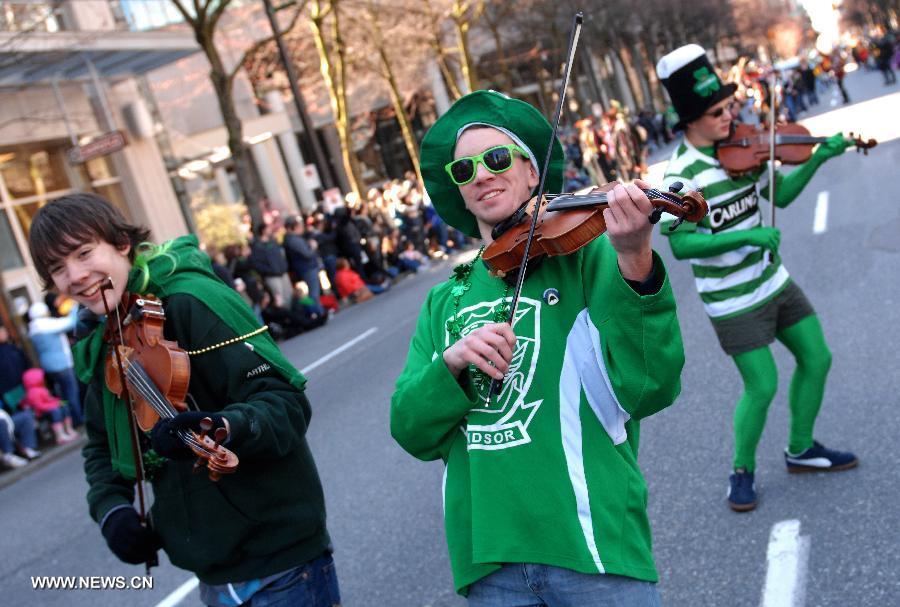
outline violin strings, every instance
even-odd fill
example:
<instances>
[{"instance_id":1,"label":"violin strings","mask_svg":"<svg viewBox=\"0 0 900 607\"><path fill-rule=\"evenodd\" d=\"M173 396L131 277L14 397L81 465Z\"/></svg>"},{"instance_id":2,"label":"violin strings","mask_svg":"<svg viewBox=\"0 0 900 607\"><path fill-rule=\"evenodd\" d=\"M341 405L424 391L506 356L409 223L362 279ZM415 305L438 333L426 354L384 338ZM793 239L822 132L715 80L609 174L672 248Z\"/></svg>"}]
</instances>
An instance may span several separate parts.
<instances>
[{"instance_id":1,"label":"violin strings","mask_svg":"<svg viewBox=\"0 0 900 607\"><path fill-rule=\"evenodd\" d=\"M133 386L161 418L171 419L176 416L170 404L161 394L141 364L133 360L126 371L126 377ZM193 445L204 452L211 453L212 451L184 429L176 432L183 442Z\"/></svg>"},{"instance_id":2,"label":"violin strings","mask_svg":"<svg viewBox=\"0 0 900 607\"><path fill-rule=\"evenodd\" d=\"M125 375L130 382L140 393L161 417L170 418L174 417L174 413L159 393L155 385L141 364L136 361L132 361L129 365Z\"/></svg>"}]
</instances>

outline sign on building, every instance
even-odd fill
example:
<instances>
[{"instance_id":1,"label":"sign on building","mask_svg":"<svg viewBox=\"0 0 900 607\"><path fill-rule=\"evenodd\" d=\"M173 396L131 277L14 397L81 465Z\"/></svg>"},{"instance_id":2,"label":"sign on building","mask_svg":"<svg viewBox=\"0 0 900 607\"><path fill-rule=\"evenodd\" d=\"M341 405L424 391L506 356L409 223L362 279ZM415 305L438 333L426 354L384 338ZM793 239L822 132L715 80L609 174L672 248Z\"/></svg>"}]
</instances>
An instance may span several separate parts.
<instances>
[{"instance_id":1,"label":"sign on building","mask_svg":"<svg viewBox=\"0 0 900 607\"><path fill-rule=\"evenodd\" d=\"M317 168L314 164L304 164L302 170L303 186L310 190L318 189L322 187Z\"/></svg>"},{"instance_id":2,"label":"sign on building","mask_svg":"<svg viewBox=\"0 0 900 607\"><path fill-rule=\"evenodd\" d=\"M330 188L323 191L323 207L326 213L333 213L336 208L343 206L344 203L342 194L340 188Z\"/></svg>"},{"instance_id":3,"label":"sign on building","mask_svg":"<svg viewBox=\"0 0 900 607\"><path fill-rule=\"evenodd\" d=\"M98 136L87 143L70 149L68 152L68 157L71 164L80 164L97 157L111 154L124 148L127 143L123 132L119 131L112 131Z\"/></svg>"}]
</instances>

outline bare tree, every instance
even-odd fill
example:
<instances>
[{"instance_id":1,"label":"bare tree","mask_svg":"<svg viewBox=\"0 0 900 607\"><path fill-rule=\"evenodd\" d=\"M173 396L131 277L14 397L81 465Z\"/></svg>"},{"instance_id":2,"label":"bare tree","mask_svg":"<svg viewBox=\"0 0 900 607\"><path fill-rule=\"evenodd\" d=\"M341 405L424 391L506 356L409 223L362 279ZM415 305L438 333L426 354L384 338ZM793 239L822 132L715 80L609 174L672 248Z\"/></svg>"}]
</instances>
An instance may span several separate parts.
<instances>
[{"instance_id":1,"label":"bare tree","mask_svg":"<svg viewBox=\"0 0 900 607\"><path fill-rule=\"evenodd\" d=\"M422 182L418 147L406 109L396 73L391 60L381 19L379 15L383 13L383 6L376 0L368 0L364 14L366 19L360 30L361 34L369 43L365 55L372 56L369 51L374 52L373 71L379 74L387 87L392 107L399 125L406 149L418 180ZM418 32L417 26L421 24L423 15L407 11L403 19L396 21L390 31L389 39L391 48L399 49L404 56L413 57L420 53L424 42Z\"/></svg>"},{"instance_id":2,"label":"bare tree","mask_svg":"<svg viewBox=\"0 0 900 607\"><path fill-rule=\"evenodd\" d=\"M470 28L473 22L478 20L484 9L484 0L473 1L469 0L452 0L449 14L457 34L459 60L464 82L468 88L468 93L478 89L478 78L471 55L468 36Z\"/></svg>"},{"instance_id":3,"label":"bare tree","mask_svg":"<svg viewBox=\"0 0 900 607\"><path fill-rule=\"evenodd\" d=\"M227 133L227 142L234 164L236 175L246 203L253 226L261 225L263 220L260 202L265 196L265 191L249 150L243 140L243 127L237 112L233 96L235 79L243 64L247 55L254 52L256 48L270 41L272 37L260 40L244 53L243 58L228 68L216 43L217 31L221 19L232 0L192 0L191 5L185 0L171 0L193 32L194 36L210 65L209 76L214 89ZM297 18L305 6L302 1L297 7L293 19Z\"/></svg>"},{"instance_id":4,"label":"bare tree","mask_svg":"<svg viewBox=\"0 0 900 607\"><path fill-rule=\"evenodd\" d=\"M502 88L511 89L515 83L506 54L506 48L503 38L503 30L513 13L522 8L513 3L506 0L486 0L483 5L482 16L482 23L489 33L494 43L494 52L497 58L497 63L500 70L500 79Z\"/></svg>"},{"instance_id":5,"label":"bare tree","mask_svg":"<svg viewBox=\"0 0 900 607\"><path fill-rule=\"evenodd\" d=\"M340 139L343 164L351 189L358 197L361 193L360 182L352 137L352 128L347 99L346 74L347 69L346 58L346 47L344 42L339 10L340 0L311 0L310 5L310 23L319 57L320 70L328 92L336 128ZM328 31L330 18L330 37Z\"/></svg>"}]
</instances>

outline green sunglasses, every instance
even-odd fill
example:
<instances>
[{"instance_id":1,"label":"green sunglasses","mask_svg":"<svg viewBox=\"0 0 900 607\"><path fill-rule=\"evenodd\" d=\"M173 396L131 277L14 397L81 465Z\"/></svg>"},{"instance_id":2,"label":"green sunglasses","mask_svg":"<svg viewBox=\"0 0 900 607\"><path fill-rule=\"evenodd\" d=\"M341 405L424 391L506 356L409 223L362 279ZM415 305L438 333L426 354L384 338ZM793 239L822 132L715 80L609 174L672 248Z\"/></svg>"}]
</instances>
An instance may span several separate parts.
<instances>
[{"instance_id":1,"label":"green sunglasses","mask_svg":"<svg viewBox=\"0 0 900 607\"><path fill-rule=\"evenodd\" d=\"M513 164L513 155L517 153L527 160L529 156L525 150L516 144L505 144L489 148L477 155L458 158L445 165L445 169L455 185L460 186L465 185L474 180L477 170L478 163L482 163L488 171L497 174L502 173L510 169Z\"/></svg>"}]
</instances>

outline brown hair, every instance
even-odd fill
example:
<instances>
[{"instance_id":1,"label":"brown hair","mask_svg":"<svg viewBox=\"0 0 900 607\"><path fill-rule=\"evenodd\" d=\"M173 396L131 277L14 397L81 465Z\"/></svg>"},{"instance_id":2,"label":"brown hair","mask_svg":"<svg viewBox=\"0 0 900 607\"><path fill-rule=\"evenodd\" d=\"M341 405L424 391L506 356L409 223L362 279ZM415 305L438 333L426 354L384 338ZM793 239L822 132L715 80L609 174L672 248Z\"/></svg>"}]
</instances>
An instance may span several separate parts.
<instances>
[{"instance_id":1,"label":"brown hair","mask_svg":"<svg viewBox=\"0 0 900 607\"><path fill-rule=\"evenodd\" d=\"M29 232L29 247L31 256L45 289L53 285L49 269L53 264L66 257L80 246L93 241L103 241L117 247L123 247L130 244L129 260L134 261L137 246L150 238L150 231L144 227L128 223L118 209L101 197L91 193L78 193L59 198L41 207L33 219Z\"/></svg>"}]
</instances>

